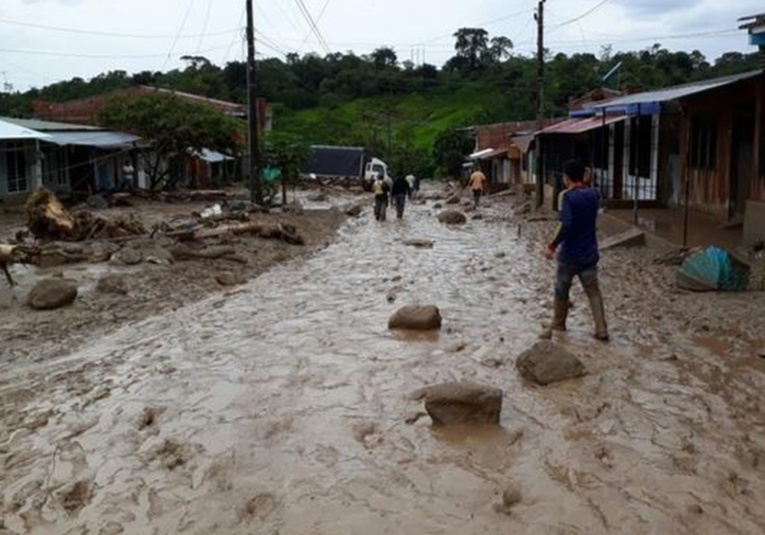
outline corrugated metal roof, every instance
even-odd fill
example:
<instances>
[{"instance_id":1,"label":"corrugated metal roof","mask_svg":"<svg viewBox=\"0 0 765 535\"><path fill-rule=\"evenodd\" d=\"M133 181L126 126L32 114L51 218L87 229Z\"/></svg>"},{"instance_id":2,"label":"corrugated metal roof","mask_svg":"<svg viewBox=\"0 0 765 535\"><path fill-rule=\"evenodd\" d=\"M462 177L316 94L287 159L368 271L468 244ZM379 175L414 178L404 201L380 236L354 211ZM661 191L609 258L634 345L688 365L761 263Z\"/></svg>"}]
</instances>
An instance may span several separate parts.
<instances>
[{"instance_id":1,"label":"corrugated metal roof","mask_svg":"<svg viewBox=\"0 0 765 535\"><path fill-rule=\"evenodd\" d=\"M9 140L30 139L49 140L47 135L15 124L4 120L0 120L0 140Z\"/></svg>"},{"instance_id":2,"label":"corrugated metal roof","mask_svg":"<svg viewBox=\"0 0 765 535\"><path fill-rule=\"evenodd\" d=\"M74 145L95 147L104 149L129 147L142 138L133 135L124 133L107 131L88 131L84 132L51 132L45 140L58 145Z\"/></svg>"},{"instance_id":3,"label":"corrugated metal roof","mask_svg":"<svg viewBox=\"0 0 765 535\"><path fill-rule=\"evenodd\" d=\"M604 124L603 117L594 117L582 119L570 119L553 125L542 130L540 134L572 134L574 135L584 133L598 128L625 120L627 117L623 115L618 116L606 116Z\"/></svg>"},{"instance_id":4,"label":"corrugated metal roof","mask_svg":"<svg viewBox=\"0 0 765 535\"><path fill-rule=\"evenodd\" d=\"M492 159L498 156L503 156L501 155L507 156L508 152L508 148L501 148L499 149L488 149L475 154L481 154L478 156L471 156L471 159L484 160Z\"/></svg>"},{"instance_id":5,"label":"corrugated metal roof","mask_svg":"<svg viewBox=\"0 0 765 535\"><path fill-rule=\"evenodd\" d=\"M606 109L635 106L641 104L661 103L679 99L753 78L762 75L762 71L754 71L746 73L722 78L712 79L679 86L634 94L618 98L592 105L591 109Z\"/></svg>"},{"instance_id":6,"label":"corrugated metal roof","mask_svg":"<svg viewBox=\"0 0 765 535\"><path fill-rule=\"evenodd\" d=\"M99 131L104 129L98 127L65 123L46 121L35 119L23 119L2 117L1 120L15 124L22 127L43 132L48 131Z\"/></svg>"}]
</instances>

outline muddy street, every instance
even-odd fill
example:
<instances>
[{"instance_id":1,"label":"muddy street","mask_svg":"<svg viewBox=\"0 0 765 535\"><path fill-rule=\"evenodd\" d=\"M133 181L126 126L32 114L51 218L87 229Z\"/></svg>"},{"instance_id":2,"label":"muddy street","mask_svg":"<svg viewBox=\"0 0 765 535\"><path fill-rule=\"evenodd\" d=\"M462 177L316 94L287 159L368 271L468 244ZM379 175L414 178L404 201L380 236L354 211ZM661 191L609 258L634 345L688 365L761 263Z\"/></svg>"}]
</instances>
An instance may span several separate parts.
<instances>
[{"instance_id":1,"label":"muddy street","mask_svg":"<svg viewBox=\"0 0 765 535\"><path fill-rule=\"evenodd\" d=\"M594 341L585 296L577 288L569 332L555 338L581 358L589 373L584 378L542 388L522 383L514 367L516 356L535 343L550 310L553 266L541 257L541 243L550 223L526 224L520 238L508 204L492 200L462 228L439 224L433 204L409 207L405 221L374 222L370 209L344 224L335 242L307 259L292 260L233 290L124 327L45 362L27 366L3 366L0 398L0 534L266 534L270 535L389 534L759 534L765 532L765 433L761 402L765 384L761 314L765 304L762 294L694 295L674 290L666 267L652 265L646 250L615 250L603 255L603 286L613 338L608 346ZM501 427L433 429L412 393L427 385L466 379L501 388L504 394ZM440 334L402 334L388 331L388 316L406 304L438 304L445 320ZM433 240L432 249L404 245L410 239Z\"/></svg>"}]
</instances>

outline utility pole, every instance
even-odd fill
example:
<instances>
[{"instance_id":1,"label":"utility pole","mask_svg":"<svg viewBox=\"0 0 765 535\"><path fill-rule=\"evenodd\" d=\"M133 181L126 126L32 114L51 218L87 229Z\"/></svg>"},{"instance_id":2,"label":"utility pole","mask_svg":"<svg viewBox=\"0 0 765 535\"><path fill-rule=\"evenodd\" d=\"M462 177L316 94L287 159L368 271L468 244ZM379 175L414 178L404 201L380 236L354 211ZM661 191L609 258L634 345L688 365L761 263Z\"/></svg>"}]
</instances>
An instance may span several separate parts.
<instances>
[{"instance_id":1,"label":"utility pole","mask_svg":"<svg viewBox=\"0 0 765 535\"><path fill-rule=\"evenodd\" d=\"M537 86L536 90L537 106L537 132L542 131L544 124L544 98L545 78L544 45L544 6L545 0L540 0L535 18L537 23ZM535 156L536 162L535 168L536 172L536 207L538 208L542 206L544 199L544 182L541 138L537 136L536 139Z\"/></svg>"},{"instance_id":2,"label":"utility pole","mask_svg":"<svg viewBox=\"0 0 765 535\"><path fill-rule=\"evenodd\" d=\"M261 168L261 160L259 134L260 126L257 95L257 67L255 55L253 8L253 0L246 0L247 22L246 38L247 42L247 77L248 99L248 145L251 201L259 205L263 203L263 188L260 174Z\"/></svg>"}]
</instances>

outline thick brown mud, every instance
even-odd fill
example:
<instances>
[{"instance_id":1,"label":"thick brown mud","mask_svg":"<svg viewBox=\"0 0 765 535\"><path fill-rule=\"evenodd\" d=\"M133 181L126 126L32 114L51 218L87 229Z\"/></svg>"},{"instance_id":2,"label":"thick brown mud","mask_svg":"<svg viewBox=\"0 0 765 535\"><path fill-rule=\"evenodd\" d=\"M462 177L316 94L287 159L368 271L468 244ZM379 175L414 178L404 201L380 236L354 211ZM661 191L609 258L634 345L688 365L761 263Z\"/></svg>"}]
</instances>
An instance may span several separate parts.
<instances>
[{"instance_id":1,"label":"thick brown mud","mask_svg":"<svg viewBox=\"0 0 765 535\"><path fill-rule=\"evenodd\" d=\"M534 343L549 313L553 267L540 256L546 223L527 224L520 238L508 207L498 203L480 209L485 218L458 229L439 225L430 206L411 206L404 222L375 223L369 212L345 225L337 241L308 260L290 262L233 291L133 324L42 365L0 368L0 534L277 534L283 535L516 533L521 534L759 534L765 532L765 440L761 402L765 382L761 314L765 307L762 294L694 295L674 291L669 268L653 266L649 251L609 251L603 261L603 284L613 339L609 345L593 342L586 300L578 289L569 332L556 338L583 359L589 373L584 379L538 389L522 383L514 370L515 357ZM504 389L502 427L433 430L410 394L425 385L468 379ZM438 304L445 320L439 335L400 335L387 331L387 317L402 304ZM413 249L402 242L415 237L435 241L433 249ZM394 304L386 299L393 287L399 286Z\"/></svg>"}]
</instances>

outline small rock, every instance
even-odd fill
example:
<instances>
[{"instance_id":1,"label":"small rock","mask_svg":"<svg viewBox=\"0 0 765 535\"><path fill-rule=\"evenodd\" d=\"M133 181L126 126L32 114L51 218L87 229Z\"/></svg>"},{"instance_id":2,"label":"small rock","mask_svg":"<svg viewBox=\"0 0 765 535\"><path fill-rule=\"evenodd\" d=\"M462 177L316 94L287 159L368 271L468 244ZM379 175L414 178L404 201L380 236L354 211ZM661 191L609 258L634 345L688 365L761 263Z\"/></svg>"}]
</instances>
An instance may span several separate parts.
<instances>
[{"instance_id":1,"label":"small rock","mask_svg":"<svg viewBox=\"0 0 765 535\"><path fill-rule=\"evenodd\" d=\"M54 310L72 304L75 300L78 294L78 289L75 281L64 279L45 279L36 284L29 294L28 299L28 305L32 308L38 310Z\"/></svg>"},{"instance_id":2,"label":"small rock","mask_svg":"<svg viewBox=\"0 0 765 535\"><path fill-rule=\"evenodd\" d=\"M494 254L495 258L500 259L506 258L507 254L504 252L498 252Z\"/></svg>"},{"instance_id":3,"label":"small rock","mask_svg":"<svg viewBox=\"0 0 765 535\"><path fill-rule=\"evenodd\" d=\"M171 252L161 247L150 247L141 250L140 252L142 256L143 261L154 264L163 265L168 265L173 264L174 258Z\"/></svg>"},{"instance_id":4,"label":"small rock","mask_svg":"<svg viewBox=\"0 0 765 535\"><path fill-rule=\"evenodd\" d=\"M432 249L434 245L433 241L425 239L408 239L403 242L405 245L417 248Z\"/></svg>"},{"instance_id":5,"label":"small rock","mask_svg":"<svg viewBox=\"0 0 765 535\"><path fill-rule=\"evenodd\" d=\"M448 198L445 202L445 204L449 205L453 205L461 203L460 202L461 198L458 194L454 194Z\"/></svg>"},{"instance_id":6,"label":"small rock","mask_svg":"<svg viewBox=\"0 0 765 535\"><path fill-rule=\"evenodd\" d=\"M494 505L495 511L502 514L510 515L513 507L522 502L522 492L516 487L510 487L503 491L502 499L502 503Z\"/></svg>"},{"instance_id":7,"label":"small rock","mask_svg":"<svg viewBox=\"0 0 765 535\"><path fill-rule=\"evenodd\" d=\"M354 205L346 210L346 215L350 217L357 217L361 215L362 211L362 206L360 205Z\"/></svg>"},{"instance_id":8,"label":"small rock","mask_svg":"<svg viewBox=\"0 0 765 535\"><path fill-rule=\"evenodd\" d=\"M549 341L544 340L539 342L521 355L516 362L516 367L522 377L528 381L541 385L546 385L583 376L586 372L583 363L570 351Z\"/></svg>"},{"instance_id":9,"label":"small rock","mask_svg":"<svg viewBox=\"0 0 765 535\"><path fill-rule=\"evenodd\" d=\"M467 345L464 341L459 341L461 342L456 342L448 347L447 351L451 353L459 353L466 349Z\"/></svg>"},{"instance_id":10,"label":"small rock","mask_svg":"<svg viewBox=\"0 0 765 535\"><path fill-rule=\"evenodd\" d=\"M435 203L433 207L434 209L438 210L443 208L443 204L439 203Z\"/></svg>"},{"instance_id":11,"label":"small rock","mask_svg":"<svg viewBox=\"0 0 765 535\"><path fill-rule=\"evenodd\" d=\"M119 275L107 275L99 279L96 288L98 292L109 294L126 295L129 293L129 286L126 277Z\"/></svg>"},{"instance_id":12,"label":"small rock","mask_svg":"<svg viewBox=\"0 0 765 535\"><path fill-rule=\"evenodd\" d=\"M464 213L457 211L451 210L447 210L442 212L438 215L438 219L441 223L449 225L459 225L467 223L467 218Z\"/></svg>"},{"instance_id":13,"label":"small rock","mask_svg":"<svg viewBox=\"0 0 765 535\"><path fill-rule=\"evenodd\" d=\"M143 254L141 250L131 247L125 247L112 257L115 260L129 266L140 264L143 260Z\"/></svg>"},{"instance_id":14,"label":"small rock","mask_svg":"<svg viewBox=\"0 0 765 535\"><path fill-rule=\"evenodd\" d=\"M241 277L234 273L228 272L224 272L216 275L216 280L220 285L225 286L235 286L241 284L243 282Z\"/></svg>"},{"instance_id":15,"label":"small rock","mask_svg":"<svg viewBox=\"0 0 765 535\"><path fill-rule=\"evenodd\" d=\"M436 426L476 424L499 424L502 405L503 390L470 382L454 382L431 387L425 390L425 409Z\"/></svg>"},{"instance_id":16,"label":"small rock","mask_svg":"<svg viewBox=\"0 0 765 535\"><path fill-rule=\"evenodd\" d=\"M697 504L693 504L688 507L688 511L691 513L696 514L703 514L704 510L701 506Z\"/></svg>"},{"instance_id":17,"label":"small rock","mask_svg":"<svg viewBox=\"0 0 765 535\"><path fill-rule=\"evenodd\" d=\"M431 330L437 330L441 328L442 320L439 308L431 305L429 306L407 306L400 309L390 318L388 323L389 329Z\"/></svg>"},{"instance_id":18,"label":"small rock","mask_svg":"<svg viewBox=\"0 0 765 535\"><path fill-rule=\"evenodd\" d=\"M476 215L475 213L472 217L473 220L483 220L484 218L484 216L482 214L478 213Z\"/></svg>"},{"instance_id":19,"label":"small rock","mask_svg":"<svg viewBox=\"0 0 765 535\"><path fill-rule=\"evenodd\" d=\"M390 303L391 303L395 302L398 297L398 294L404 290L404 286L398 285L389 290L386 295L386 300Z\"/></svg>"}]
</instances>

